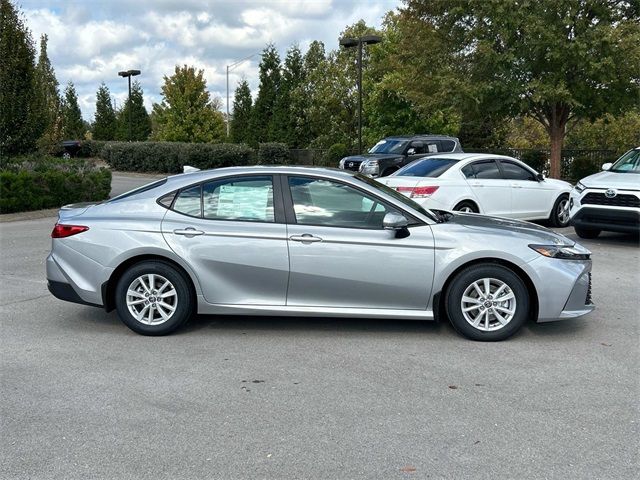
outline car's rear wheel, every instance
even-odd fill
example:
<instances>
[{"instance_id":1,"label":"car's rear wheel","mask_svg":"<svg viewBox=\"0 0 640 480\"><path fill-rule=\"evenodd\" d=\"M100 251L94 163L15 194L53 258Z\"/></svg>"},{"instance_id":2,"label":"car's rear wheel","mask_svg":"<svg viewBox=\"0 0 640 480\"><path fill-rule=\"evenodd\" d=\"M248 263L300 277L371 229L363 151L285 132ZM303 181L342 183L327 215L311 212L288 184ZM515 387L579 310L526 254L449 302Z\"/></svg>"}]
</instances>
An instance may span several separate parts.
<instances>
[{"instance_id":1,"label":"car's rear wheel","mask_svg":"<svg viewBox=\"0 0 640 480\"><path fill-rule=\"evenodd\" d=\"M453 210L455 211L459 211L465 213L479 213L479 209L478 208L473 202L469 201L462 201L455 206Z\"/></svg>"},{"instance_id":2,"label":"car's rear wheel","mask_svg":"<svg viewBox=\"0 0 640 480\"><path fill-rule=\"evenodd\" d=\"M145 335L163 335L173 332L184 324L192 316L194 308L194 301L188 281L182 273L168 263L157 261L147 261L136 264L124 273L117 284L115 296L116 308L121 319L129 328L138 333Z\"/></svg>"},{"instance_id":3,"label":"car's rear wheel","mask_svg":"<svg viewBox=\"0 0 640 480\"><path fill-rule=\"evenodd\" d=\"M601 230L597 229L591 229L578 227L574 227L574 229L576 233L580 238L589 239L593 239L598 237L601 232Z\"/></svg>"},{"instance_id":4,"label":"car's rear wheel","mask_svg":"<svg viewBox=\"0 0 640 480\"><path fill-rule=\"evenodd\" d=\"M461 334L469 339L483 341L498 341L506 339L516 333L528 318L530 301L527 289L523 281L515 272L501 265L477 264L464 269L456 275L446 292L446 303L447 313L454 328Z\"/></svg>"},{"instance_id":5,"label":"car's rear wheel","mask_svg":"<svg viewBox=\"0 0 640 480\"><path fill-rule=\"evenodd\" d=\"M566 194L562 194L555 202L549 219L552 226L559 228L563 228L568 226L570 220L569 207L569 196Z\"/></svg>"}]
</instances>

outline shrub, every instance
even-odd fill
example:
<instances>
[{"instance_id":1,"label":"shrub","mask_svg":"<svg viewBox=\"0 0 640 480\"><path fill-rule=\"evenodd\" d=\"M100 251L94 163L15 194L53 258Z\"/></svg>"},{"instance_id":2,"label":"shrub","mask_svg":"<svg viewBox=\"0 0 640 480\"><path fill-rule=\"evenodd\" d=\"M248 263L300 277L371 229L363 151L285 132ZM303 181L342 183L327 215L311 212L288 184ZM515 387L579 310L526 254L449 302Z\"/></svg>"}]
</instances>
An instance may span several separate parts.
<instances>
[{"instance_id":1,"label":"shrub","mask_svg":"<svg viewBox=\"0 0 640 480\"><path fill-rule=\"evenodd\" d=\"M77 157L82 158L97 158L101 157L101 152L104 147L108 142L104 141L92 140L85 140L81 142L80 148L76 155Z\"/></svg>"},{"instance_id":2,"label":"shrub","mask_svg":"<svg viewBox=\"0 0 640 480\"><path fill-rule=\"evenodd\" d=\"M245 144L232 144L228 143L218 144L171 142L107 142L101 150L101 156L113 169L121 171L180 173L185 165L206 169L234 166L247 165L253 162L253 150Z\"/></svg>"},{"instance_id":3,"label":"shrub","mask_svg":"<svg viewBox=\"0 0 640 480\"><path fill-rule=\"evenodd\" d=\"M83 160L65 160L48 157L24 157L4 162L0 171L0 213L8 213L58 207L70 203L89 201L99 201L107 198L111 189L111 172L103 168L97 168L94 163Z\"/></svg>"},{"instance_id":4,"label":"shrub","mask_svg":"<svg viewBox=\"0 0 640 480\"><path fill-rule=\"evenodd\" d=\"M349 151L346 145L340 143L336 143L331 146L327 151L325 155L324 163L329 166L337 167L340 160L345 157L349 155Z\"/></svg>"},{"instance_id":5,"label":"shrub","mask_svg":"<svg viewBox=\"0 0 640 480\"><path fill-rule=\"evenodd\" d=\"M582 155L572 158L568 166L566 161L563 165L568 172L563 172L563 177L575 182L576 182L585 177L598 172L601 168L601 163L597 160L591 158L587 155Z\"/></svg>"},{"instance_id":6,"label":"shrub","mask_svg":"<svg viewBox=\"0 0 640 480\"><path fill-rule=\"evenodd\" d=\"M259 144L258 155L258 164L268 164L272 165L277 164L290 164L290 157L288 145L281 143L271 142L273 143L263 143Z\"/></svg>"},{"instance_id":7,"label":"shrub","mask_svg":"<svg viewBox=\"0 0 640 480\"><path fill-rule=\"evenodd\" d=\"M538 172L543 173L548 173L547 160L547 152L544 150L525 150L522 155L521 159L525 163Z\"/></svg>"}]
</instances>

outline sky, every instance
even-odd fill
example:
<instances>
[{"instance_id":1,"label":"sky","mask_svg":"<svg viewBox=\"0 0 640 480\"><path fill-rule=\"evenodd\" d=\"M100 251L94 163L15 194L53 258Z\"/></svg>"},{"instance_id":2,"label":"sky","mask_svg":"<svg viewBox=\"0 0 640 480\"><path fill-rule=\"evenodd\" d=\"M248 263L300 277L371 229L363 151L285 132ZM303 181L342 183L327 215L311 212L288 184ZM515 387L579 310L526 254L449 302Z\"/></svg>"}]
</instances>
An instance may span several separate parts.
<instances>
[{"instance_id":1,"label":"sky","mask_svg":"<svg viewBox=\"0 0 640 480\"><path fill-rule=\"evenodd\" d=\"M150 112L152 103L160 102L163 76L172 74L176 65L191 65L203 70L211 94L220 97L226 109L226 66L261 51L269 41L274 43L283 59L288 47L297 43L304 52L312 40L324 41L327 51L337 48L340 31L363 18L369 26L379 27L385 14L399 6L400 0L132 0L14 0L22 12L38 48L40 35L48 34L48 53L62 90L70 79L75 84L84 119L92 121L95 110L95 93L101 81L106 83L119 106L127 96L127 80L117 76L119 70L140 69L143 73L137 77L143 87L146 107ZM257 91L259 54L236 66L230 74L230 103L237 83L243 77L248 80L254 96Z\"/></svg>"}]
</instances>

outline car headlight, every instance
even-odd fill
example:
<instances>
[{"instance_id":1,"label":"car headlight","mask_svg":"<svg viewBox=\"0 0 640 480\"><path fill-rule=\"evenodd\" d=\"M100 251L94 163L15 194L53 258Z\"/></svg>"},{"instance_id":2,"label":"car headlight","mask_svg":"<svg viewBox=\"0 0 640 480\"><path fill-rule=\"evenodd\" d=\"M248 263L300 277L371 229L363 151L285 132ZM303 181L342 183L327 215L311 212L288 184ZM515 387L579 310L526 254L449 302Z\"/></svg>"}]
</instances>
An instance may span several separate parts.
<instances>
[{"instance_id":1,"label":"car headlight","mask_svg":"<svg viewBox=\"0 0 640 480\"><path fill-rule=\"evenodd\" d=\"M529 247L545 257L561 259L576 260L588 260L590 257L590 252L587 250L576 245L540 245L530 244Z\"/></svg>"},{"instance_id":2,"label":"car headlight","mask_svg":"<svg viewBox=\"0 0 640 480\"><path fill-rule=\"evenodd\" d=\"M378 160L366 160L361 163L361 164L359 168L360 173L367 174L378 174L379 172L379 164Z\"/></svg>"},{"instance_id":3,"label":"car headlight","mask_svg":"<svg viewBox=\"0 0 640 480\"><path fill-rule=\"evenodd\" d=\"M574 187L577 193L582 193L586 188L586 186L580 182L578 182Z\"/></svg>"}]
</instances>

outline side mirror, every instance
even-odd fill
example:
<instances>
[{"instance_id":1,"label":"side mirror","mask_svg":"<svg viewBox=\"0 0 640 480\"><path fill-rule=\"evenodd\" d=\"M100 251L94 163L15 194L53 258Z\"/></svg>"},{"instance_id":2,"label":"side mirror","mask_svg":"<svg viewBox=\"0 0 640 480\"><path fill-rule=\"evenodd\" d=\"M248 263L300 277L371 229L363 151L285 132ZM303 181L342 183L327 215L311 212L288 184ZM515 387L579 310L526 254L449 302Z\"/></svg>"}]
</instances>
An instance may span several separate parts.
<instances>
[{"instance_id":1,"label":"side mirror","mask_svg":"<svg viewBox=\"0 0 640 480\"><path fill-rule=\"evenodd\" d=\"M612 167L612 163L607 163L603 164L601 168L602 168L603 171L608 171Z\"/></svg>"},{"instance_id":2,"label":"side mirror","mask_svg":"<svg viewBox=\"0 0 640 480\"><path fill-rule=\"evenodd\" d=\"M395 238L407 238L410 234L408 228L409 223L406 217L398 213L390 212L385 215L383 222L383 228L386 230L391 230L395 231Z\"/></svg>"},{"instance_id":3,"label":"side mirror","mask_svg":"<svg viewBox=\"0 0 640 480\"><path fill-rule=\"evenodd\" d=\"M544 174L540 173L537 173L536 178L539 182L544 181L545 177Z\"/></svg>"},{"instance_id":4,"label":"side mirror","mask_svg":"<svg viewBox=\"0 0 640 480\"><path fill-rule=\"evenodd\" d=\"M383 220L383 228L386 230L400 230L408 227L408 222L407 218L400 214L392 212L388 212L385 216Z\"/></svg>"},{"instance_id":5,"label":"side mirror","mask_svg":"<svg viewBox=\"0 0 640 480\"><path fill-rule=\"evenodd\" d=\"M412 155L415 154L415 148L412 147L408 149L406 154L408 155Z\"/></svg>"}]
</instances>

